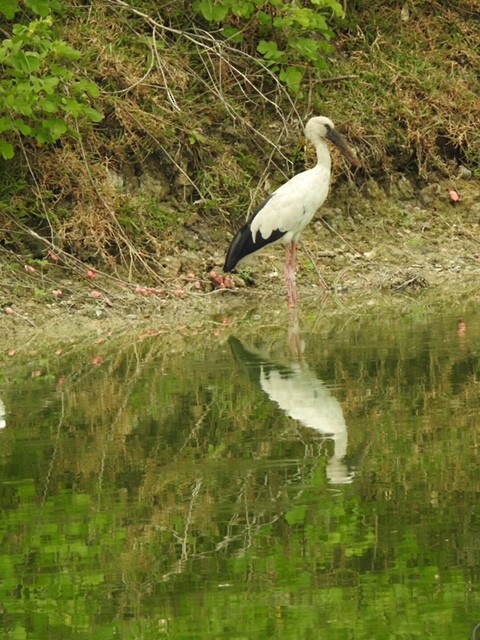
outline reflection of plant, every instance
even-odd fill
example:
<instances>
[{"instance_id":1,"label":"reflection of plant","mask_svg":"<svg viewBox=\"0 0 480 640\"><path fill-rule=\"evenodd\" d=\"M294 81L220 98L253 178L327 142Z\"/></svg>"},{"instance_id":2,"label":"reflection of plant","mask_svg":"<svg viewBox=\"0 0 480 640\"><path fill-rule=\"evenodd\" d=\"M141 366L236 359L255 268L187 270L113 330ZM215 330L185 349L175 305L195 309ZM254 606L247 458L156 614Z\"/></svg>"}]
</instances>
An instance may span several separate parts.
<instances>
[{"instance_id":1,"label":"reflection of plant","mask_svg":"<svg viewBox=\"0 0 480 640\"><path fill-rule=\"evenodd\" d=\"M329 42L333 35L327 21L326 10L338 17L343 15L342 5L336 0L312 0L312 9L300 1L272 0L196 0L194 7L208 22L222 25L223 36L234 42L240 43L250 38L256 40L257 50L274 72L279 73L280 80L296 93L300 92L300 87L305 71L306 63L322 69L326 64L325 56L332 48Z\"/></svg>"},{"instance_id":2,"label":"reflection of plant","mask_svg":"<svg viewBox=\"0 0 480 640\"><path fill-rule=\"evenodd\" d=\"M461 402L477 406L479 357L449 347L444 329L439 361L427 353L434 336L423 322L391 323L380 342L371 338L378 326L377 317L356 323L347 339L308 341L304 355L322 379L342 381L341 401L352 428L352 453L361 448L357 443L375 432L354 483L334 491L327 485L325 472L329 444L307 429L296 431L258 389L256 381L229 368L224 348L195 335L196 352L184 353L195 327L162 340L157 334L131 346L131 336L113 345L92 345L91 352L46 359L43 365L52 378L26 376L22 366L14 383L6 370L0 377L9 405L14 393L23 401L2 436L0 499L0 599L4 624L14 638L39 637L38 628L48 625L61 638L79 637L81 631L92 637L159 637L159 628L171 639L203 637L197 630L215 627L217 636L228 637L228 625L242 619L243 635L256 640L273 637L350 639L354 628L358 638L385 640L395 628L403 637L423 637L441 621L449 638L469 637L465 601L473 612L478 611L478 520L471 508L480 487L474 459L479 427L475 411L465 411L465 429L451 429L451 416L434 410L422 415L414 401L421 385L424 409L453 394L458 425ZM409 433L399 433L398 420L412 415ZM101 367L90 367L91 355L100 351L104 361ZM60 374L64 378L62 403L55 382ZM188 615L201 596L203 607Z\"/></svg>"},{"instance_id":3,"label":"reflection of plant","mask_svg":"<svg viewBox=\"0 0 480 640\"><path fill-rule=\"evenodd\" d=\"M81 77L72 67L72 63L80 58L81 54L65 42L55 38L52 18L49 14L49 3L29 0L26 5L44 16L27 24L13 24L11 36L0 43L0 153L6 160L14 156L13 136L19 135L34 139L38 144L54 142L67 133L75 134L74 120L84 118L97 123L103 116L90 105L90 98L98 95L98 89L95 83ZM13 18L19 9L17 2L10 2L0 7L0 11L8 18Z\"/></svg>"}]
</instances>

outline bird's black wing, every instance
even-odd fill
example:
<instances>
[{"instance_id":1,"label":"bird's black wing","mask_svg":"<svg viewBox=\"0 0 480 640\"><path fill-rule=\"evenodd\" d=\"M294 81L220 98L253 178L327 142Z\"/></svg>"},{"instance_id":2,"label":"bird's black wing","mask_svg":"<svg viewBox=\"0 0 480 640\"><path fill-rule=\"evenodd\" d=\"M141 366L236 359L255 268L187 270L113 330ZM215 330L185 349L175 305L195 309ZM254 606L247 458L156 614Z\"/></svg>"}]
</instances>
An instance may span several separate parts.
<instances>
[{"instance_id":1,"label":"bird's black wing","mask_svg":"<svg viewBox=\"0 0 480 640\"><path fill-rule=\"evenodd\" d=\"M278 363L257 351L253 347L249 347L243 342L234 336L229 336L228 342L235 359L239 363L250 378L259 383L261 369L268 379L272 371L278 373L282 379L287 379L293 377L293 372L291 368L284 364Z\"/></svg>"},{"instance_id":2,"label":"bird's black wing","mask_svg":"<svg viewBox=\"0 0 480 640\"><path fill-rule=\"evenodd\" d=\"M261 204L254 212L248 221L237 233L233 239L228 250L224 267L224 272L229 272L233 270L240 260L258 251L264 247L279 240L287 232L278 229L274 229L269 237L265 238L258 232L254 241L251 230L251 224L255 217L265 206L272 196L271 196Z\"/></svg>"}]
</instances>

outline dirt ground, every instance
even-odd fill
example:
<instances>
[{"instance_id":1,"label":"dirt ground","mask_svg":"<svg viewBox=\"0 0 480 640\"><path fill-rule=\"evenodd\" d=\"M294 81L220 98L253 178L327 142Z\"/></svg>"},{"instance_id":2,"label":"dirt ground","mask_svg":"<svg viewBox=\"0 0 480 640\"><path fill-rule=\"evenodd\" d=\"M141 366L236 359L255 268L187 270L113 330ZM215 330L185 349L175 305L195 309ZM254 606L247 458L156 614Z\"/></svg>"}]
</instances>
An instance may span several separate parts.
<instances>
[{"instance_id":1,"label":"dirt ground","mask_svg":"<svg viewBox=\"0 0 480 640\"><path fill-rule=\"evenodd\" d=\"M215 229L206 221L197 220L181 231L159 267L159 275L163 284L144 282L131 283L88 268L72 271L59 260L46 268L33 267L20 257L14 261L11 255L1 257L0 359L5 363L25 355L64 348L68 345L101 342L119 334L150 335L169 333L189 335L207 331L217 335L254 317L261 322L286 322L288 313L283 272L283 247L272 247L256 258L239 274L224 278L222 264L231 233L226 229ZM301 310L320 309L325 315L391 312L404 311L413 305L425 308L458 308L459 317L465 303L479 299L478 286L480 271L480 185L474 179L460 180L454 185L433 183L416 190L402 178L388 192L372 181L361 189L347 185L338 188L304 235L303 246L299 252L298 281ZM192 236L200 250L194 251L185 248ZM450 193L454 188L461 199L454 205ZM329 286L328 292L321 286L318 273L326 280Z\"/></svg>"}]
</instances>

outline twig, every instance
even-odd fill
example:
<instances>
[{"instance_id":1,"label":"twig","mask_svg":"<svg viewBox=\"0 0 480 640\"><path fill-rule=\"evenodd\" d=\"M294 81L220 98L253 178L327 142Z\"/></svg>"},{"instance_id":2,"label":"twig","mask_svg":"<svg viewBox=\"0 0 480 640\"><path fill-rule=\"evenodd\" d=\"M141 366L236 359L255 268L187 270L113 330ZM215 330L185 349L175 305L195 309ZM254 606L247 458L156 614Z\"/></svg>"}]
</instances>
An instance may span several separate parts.
<instances>
[{"instance_id":1,"label":"twig","mask_svg":"<svg viewBox=\"0 0 480 640\"><path fill-rule=\"evenodd\" d=\"M302 242L302 247L305 252L306 253L315 269L321 285L327 291L330 287L326 281L323 277L316 263L313 255L309 248L308 248L304 242Z\"/></svg>"},{"instance_id":2,"label":"twig","mask_svg":"<svg viewBox=\"0 0 480 640\"><path fill-rule=\"evenodd\" d=\"M343 75L332 77L326 77L319 79L319 82L324 83L332 82L336 82L345 80L358 78L359 76L355 74L350 74L352 75Z\"/></svg>"}]
</instances>

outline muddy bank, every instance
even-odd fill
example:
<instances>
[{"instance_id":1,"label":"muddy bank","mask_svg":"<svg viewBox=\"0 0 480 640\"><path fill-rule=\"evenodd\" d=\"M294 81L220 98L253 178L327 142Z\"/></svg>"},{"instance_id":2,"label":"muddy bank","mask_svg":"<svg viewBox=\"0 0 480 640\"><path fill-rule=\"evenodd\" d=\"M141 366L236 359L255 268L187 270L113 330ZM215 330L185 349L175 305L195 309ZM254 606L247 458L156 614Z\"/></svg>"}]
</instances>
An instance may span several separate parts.
<instances>
[{"instance_id":1,"label":"muddy bank","mask_svg":"<svg viewBox=\"0 0 480 640\"><path fill-rule=\"evenodd\" d=\"M230 283L230 289L221 289L218 280L231 231L197 219L177 233L159 269L159 282L138 282L88 269L72 270L60 260L47 265L33 266L11 256L2 256L0 332L0 356L4 362L24 353L87 341L106 340L119 333L150 334L171 332L185 335L206 331L216 335L257 315L263 323L288 322L283 266L283 247L272 247L251 261ZM466 303L476 299L480 274L479 185L473 180L459 180L455 186L461 196L460 203L452 204L449 195L450 183L430 185L428 189L408 189L404 178L398 178L396 197L371 180L360 190L349 184L338 187L304 235L302 249L299 253L298 280L302 315L319 309L324 315L377 313L414 308L460 310ZM327 294L320 284L318 273L330 284ZM199 250L191 251L188 247L193 237ZM405 193L397 193L402 185Z\"/></svg>"},{"instance_id":2,"label":"muddy bank","mask_svg":"<svg viewBox=\"0 0 480 640\"><path fill-rule=\"evenodd\" d=\"M166 336L172 348L186 348L196 336L209 336L213 340L221 340L232 332L256 331L260 325L264 333L287 328L290 315L283 286L270 285L268 291L250 289L199 294L180 300L157 301L150 299L139 302L132 296L130 307L102 309L88 301L74 309L32 302L15 305L13 314L1 314L0 358L5 366L10 362L34 358L44 353L61 356L71 350L94 349L121 337L134 341ZM310 330L312 323L333 323L341 319L359 319L373 315L379 319L392 314L428 315L433 314L452 314L459 321L469 314L471 309L480 303L480 292L478 288L478 275L431 271L436 278L435 283L419 287L416 278L402 271L403 276L408 275L402 286L389 291L372 287L372 278L358 275L357 279L349 278L350 285L343 285L341 291L324 292L320 287L300 286L301 302L299 310L300 329ZM381 279L388 271L384 268Z\"/></svg>"}]
</instances>

